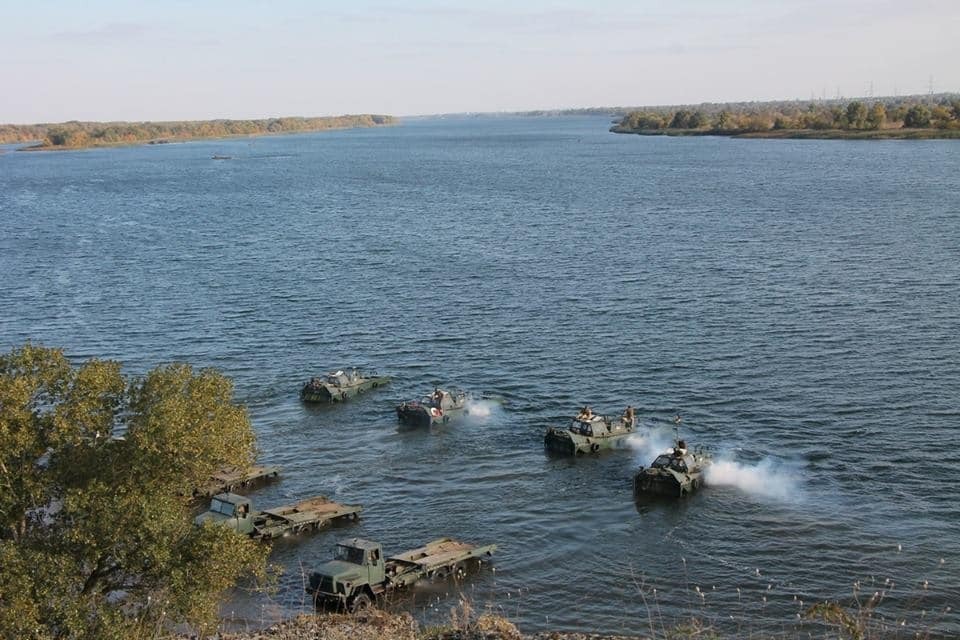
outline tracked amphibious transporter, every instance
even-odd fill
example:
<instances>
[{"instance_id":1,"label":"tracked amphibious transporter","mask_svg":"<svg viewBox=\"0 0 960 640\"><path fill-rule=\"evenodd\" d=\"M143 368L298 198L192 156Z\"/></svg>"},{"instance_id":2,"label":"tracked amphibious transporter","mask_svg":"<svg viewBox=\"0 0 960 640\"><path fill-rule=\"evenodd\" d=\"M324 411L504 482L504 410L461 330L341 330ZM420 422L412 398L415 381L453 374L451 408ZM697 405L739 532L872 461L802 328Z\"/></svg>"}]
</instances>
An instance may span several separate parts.
<instances>
[{"instance_id":1,"label":"tracked amphibious transporter","mask_svg":"<svg viewBox=\"0 0 960 640\"><path fill-rule=\"evenodd\" d=\"M412 426L430 426L438 424L445 424L452 419L460 417L469 413L469 397L465 392L458 390L444 390L438 388L430 395L420 400L409 401L401 403L396 409L398 419L403 425Z\"/></svg>"},{"instance_id":2,"label":"tracked amphibious transporter","mask_svg":"<svg viewBox=\"0 0 960 640\"><path fill-rule=\"evenodd\" d=\"M703 486L705 471L712 462L711 456L702 450L692 452L687 449L685 441L679 439L673 448L658 456L649 467L641 467L634 476L634 496L684 497Z\"/></svg>"},{"instance_id":3,"label":"tracked amphibious transporter","mask_svg":"<svg viewBox=\"0 0 960 640\"><path fill-rule=\"evenodd\" d=\"M300 392L300 397L304 402L323 403L329 403L342 402L365 391L387 384L391 379L387 376L381 376L372 371L363 371L355 368L347 370L339 370L320 377L315 377L303 386Z\"/></svg>"},{"instance_id":4,"label":"tracked amphibious transporter","mask_svg":"<svg viewBox=\"0 0 960 640\"><path fill-rule=\"evenodd\" d=\"M580 455L588 453L596 453L602 450L621 446L630 435L635 432L636 421L632 414L610 419L605 416L580 413L567 428L549 428L544 437L544 447L551 452L564 455Z\"/></svg>"}]
</instances>

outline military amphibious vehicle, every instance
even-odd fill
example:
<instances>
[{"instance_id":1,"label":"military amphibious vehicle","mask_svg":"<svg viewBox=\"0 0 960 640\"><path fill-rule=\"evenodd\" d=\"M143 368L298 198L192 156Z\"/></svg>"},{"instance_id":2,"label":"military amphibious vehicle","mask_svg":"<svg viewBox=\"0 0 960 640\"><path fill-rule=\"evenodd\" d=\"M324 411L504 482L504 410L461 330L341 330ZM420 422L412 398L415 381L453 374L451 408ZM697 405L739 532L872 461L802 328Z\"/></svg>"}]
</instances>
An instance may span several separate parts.
<instances>
[{"instance_id":1,"label":"military amphibious vehicle","mask_svg":"<svg viewBox=\"0 0 960 640\"><path fill-rule=\"evenodd\" d=\"M445 390L438 388L430 395L419 401L415 400L402 403L396 407L398 419L402 424L410 426L431 426L437 424L446 424L452 419L469 414L469 398L465 392L455 389Z\"/></svg>"},{"instance_id":2,"label":"military amphibious vehicle","mask_svg":"<svg viewBox=\"0 0 960 640\"><path fill-rule=\"evenodd\" d=\"M639 469L634 478L634 496L684 497L703 486L705 472L712 460L711 456L701 449L692 452L688 450L684 440L677 440L674 447L657 457L649 467Z\"/></svg>"},{"instance_id":3,"label":"military amphibious vehicle","mask_svg":"<svg viewBox=\"0 0 960 640\"><path fill-rule=\"evenodd\" d=\"M572 424L566 428L549 428L544 437L544 447L551 452L571 456L597 452L617 446L624 442L626 438L635 432L636 422L632 408L628 408L624 415L613 419L583 410L572 420Z\"/></svg>"},{"instance_id":4,"label":"military amphibious vehicle","mask_svg":"<svg viewBox=\"0 0 960 640\"><path fill-rule=\"evenodd\" d=\"M496 549L496 545L475 545L446 538L435 540L417 548L385 559L380 543L356 538L339 542L334 560L328 562L310 575L306 591L312 595L317 606L323 606L355 612L375 604L386 594L396 589L408 587L425 578L439 578L451 575L470 561L478 561L483 556L491 556Z\"/></svg>"},{"instance_id":5,"label":"military amphibious vehicle","mask_svg":"<svg viewBox=\"0 0 960 640\"><path fill-rule=\"evenodd\" d=\"M342 402L365 391L385 385L391 380L388 376L381 376L372 371L363 371L355 368L344 371L340 370L318 377L314 377L301 388L300 397L304 402L321 403L329 403Z\"/></svg>"},{"instance_id":6,"label":"military amphibious vehicle","mask_svg":"<svg viewBox=\"0 0 960 640\"><path fill-rule=\"evenodd\" d=\"M199 526L209 521L254 538L266 540L280 536L318 529L336 520L356 520L362 510L362 506L340 504L321 495L294 503L260 511L254 510L250 498L230 493L223 493L213 497L208 511L196 517L194 523Z\"/></svg>"}]
</instances>

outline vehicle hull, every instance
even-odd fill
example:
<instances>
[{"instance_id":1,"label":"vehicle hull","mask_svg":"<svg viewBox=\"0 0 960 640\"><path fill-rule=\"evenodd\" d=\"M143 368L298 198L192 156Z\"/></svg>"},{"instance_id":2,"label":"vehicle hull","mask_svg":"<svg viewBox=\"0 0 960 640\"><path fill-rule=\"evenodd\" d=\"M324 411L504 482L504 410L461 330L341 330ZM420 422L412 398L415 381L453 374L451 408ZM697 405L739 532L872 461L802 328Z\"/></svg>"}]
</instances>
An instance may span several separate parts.
<instances>
[{"instance_id":1,"label":"vehicle hull","mask_svg":"<svg viewBox=\"0 0 960 640\"><path fill-rule=\"evenodd\" d=\"M683 474L673 473L668 471L649 468L641 468L634 477L634 496L653 496L673 498L680 498L691 494L702 486L702 473Z\"/></svg>"},{"instance_id":2,"label":"vehicle hull","mask_svg":"<svg viewBox=\"0 0 960 640\"><path fill-rule=\"evenodd\" d=\"M625 445L627 439L633 432L604 436L586 436L563 429L549 428L544 437L544 448L550 452L560 455L573 456L598 453L603 450L619 448Z\"/></svg>"},{"instance_id":3,"label":"vehicle hull","mask_svg":"<svg viewBox=\"0 0 960 640\"><path fill-rule=\"evenodd\" d=\"M362 393L383 386L389 382L391 378L384 376L365 378L356 383L340 386L325 383L318 386L313 386L308 383L300 390L300 397L302 401L310 403L337 403L345 401Z\"/></svg>"},{"instance_id":4,"label":"vehicle hull","mask_svg":"<svg viewBox=\"0 0 960 640\"><path fill-rule=\"evenodd\" d=\"M439 415L431 411L432 408L424 405L413 405L404 403L396 408L397 415L399 422L406 426L415 427L427 427L446 424L453 419L460 417L467 413L465 408L444 410Z\"/></svg>"}]
</instances>

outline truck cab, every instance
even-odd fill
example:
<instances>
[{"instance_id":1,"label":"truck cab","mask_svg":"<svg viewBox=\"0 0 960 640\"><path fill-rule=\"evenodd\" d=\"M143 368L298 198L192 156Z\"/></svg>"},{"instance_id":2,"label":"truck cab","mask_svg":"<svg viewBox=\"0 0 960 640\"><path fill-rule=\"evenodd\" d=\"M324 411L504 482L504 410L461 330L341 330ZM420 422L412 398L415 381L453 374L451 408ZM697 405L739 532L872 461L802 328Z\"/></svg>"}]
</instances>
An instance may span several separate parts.
<instances>
[{"instance_id":1,"label":"truck cab","mask_svg":"<svg viewBox=\"0 0 960 640\"><path fill-rule=\"evenodd\" d=\"M251 534L254 530L254 513L250 499L233 493L224 493L213 496L209 509L204 513L196 517L194 521L196 525L201 525L208 521L213 522L220 526L224 526L243 534Z\"/></svg>"},{"instance_id":2,"label":"truck cab","mask_svg":"<svg viewBox=\"0 0 960 640\"><path fill-rule=\"evenodd\" d=\"M360 604L364 606L370 604L386 579L385 561L383 556L382 547L379 543L357 538L352 538L338 543L333 560L326 563L310 576L310 590L320 599L339 602L344 609L353 610Z\"/></svg>"}]
</instances>

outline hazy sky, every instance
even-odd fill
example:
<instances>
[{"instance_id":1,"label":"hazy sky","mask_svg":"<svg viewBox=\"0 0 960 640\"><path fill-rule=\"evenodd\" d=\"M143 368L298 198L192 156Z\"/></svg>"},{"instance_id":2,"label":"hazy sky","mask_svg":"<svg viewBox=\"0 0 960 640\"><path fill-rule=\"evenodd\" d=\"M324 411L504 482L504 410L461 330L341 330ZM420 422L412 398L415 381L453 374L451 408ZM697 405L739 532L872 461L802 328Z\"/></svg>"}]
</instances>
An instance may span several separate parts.
<instances>
[{"instance_id":1,"label":"hazy sky","mask_svg":"<svg viewBox=\"0 0 960 640\"><path fill-rule=\"evenodd\" d=\"M868 95L872 83L874 95L927 93L932 76L935 91L960 91L960 0L715 0L551 2L367 1L117 1L0 0L0 122L26 123L50 121L233 118L373 112L400 115L453 112L774 99Z\"/></svg>"}]
</instances>

